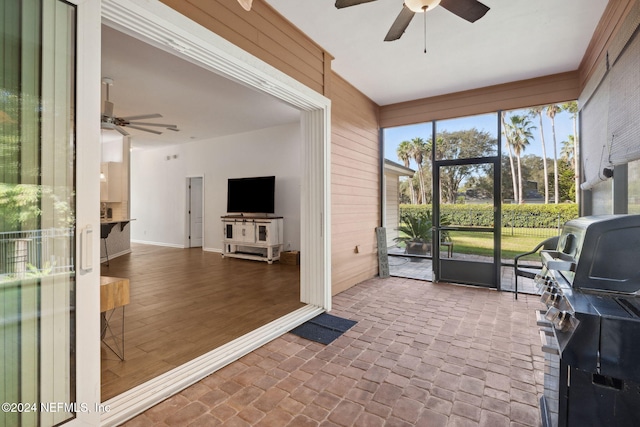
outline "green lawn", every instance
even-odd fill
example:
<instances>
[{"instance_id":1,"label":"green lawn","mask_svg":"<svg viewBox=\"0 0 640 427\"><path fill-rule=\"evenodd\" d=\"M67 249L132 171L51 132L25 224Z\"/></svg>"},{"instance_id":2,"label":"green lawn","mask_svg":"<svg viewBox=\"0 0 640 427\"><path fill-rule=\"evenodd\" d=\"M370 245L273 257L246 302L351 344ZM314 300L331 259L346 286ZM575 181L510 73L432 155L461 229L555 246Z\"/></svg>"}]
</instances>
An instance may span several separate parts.
<instances>
[{"instance_id":1,"label":"green lawn","mask_svg":"<svg viewBox=\"0 0 640 427\"><path fill-rule=\"evenodd\" d=\"M454 252L459 253L492 256L493 252L493 235L489 233L461 232L454 232L451 237L454 244ZM501 257L504 259L513 259L515 255L532 250L536 245L547 237L532 236L525 232L515 233L512 236L510 232L502 234L502 252ZM539 254L530 258L534 260L539 260Z\"/></svg>"},{"instance_id":2,"label":"green lawn","mask_svg":"<svg viewBox=\"0 0 640 427\"><path fill-rule=\"evenodd\" d=\"M530 251L542 241L547 238L557 234L557 229L509 229L503 229L502 238L502 251L501 258L513 260L514 256L518 254ZM493 233L476 232L450 231L450 237L454 244L454 252L457 253L489 256L493 255ZM539 255L533 255L524 259L536 260L540 260Z\"/></svg>"}]
</instances>

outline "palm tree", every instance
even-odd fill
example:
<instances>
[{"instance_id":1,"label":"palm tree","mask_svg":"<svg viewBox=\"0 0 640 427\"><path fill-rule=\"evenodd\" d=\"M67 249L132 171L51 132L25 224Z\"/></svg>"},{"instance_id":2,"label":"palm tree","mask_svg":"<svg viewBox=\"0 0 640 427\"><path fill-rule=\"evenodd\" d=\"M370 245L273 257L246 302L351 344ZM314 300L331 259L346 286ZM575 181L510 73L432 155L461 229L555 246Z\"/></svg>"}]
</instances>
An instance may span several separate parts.
<instances>
[{"instance_id":1,"label":"palm tree","mask_svg":"<svg viewBox=\"0 0 640 427\"><path fill-rule=\"evenodd\" d=\"M546 106L546 113L551 121L553 142L554 154L554 200L555 204L559 204L559 180L558 169L557 146L555 128L555 118L556 114L560 111L560 107L556 104L551 104Z\"/></svg>"},{"instance_id":2,"label":"palm tree","mask_svg":"<svg viewBox=\"0 0 640 427\"><path fill-rule=\"evenodd\" d=\"M412 155L412 149L411 142L407 141L402 141L398 146L396 150L397 155L399 159L403 161L405 167L409 168ZM409 177L408 184L411 202L412 204L416 204L416 198L413 186L413 180Z\"/></svg>"},{"instance_id":3,"label":"palm tree","mask_svg":"<svg viewBox=\"0 0 640 427\"><path fill-rule=\"evenodd\" d=\"M565 161L573 164L575 160L574 157L574 146L575 144L573 135L569 135L567 141L562 141L561 144L562 146L560 154L560 158Z\"/></svg>"},{"instance_id":4,"label":"palm tree","mask_svg":"<svg viewBox=\"0 0 640 427\"><path fill-rule=\"evenodd\" d=\"M507 125L505 120L506 114L505 111L501 112L502 130L506 140L505 144L508 150L509 159L512 179L513 193L515 202L519 203L518 195L517 176L516 178L515 168L513 160L513 153L512 149L511 140L510 130Z\"/></svg>"},{"instance_id":5,"label":"palm tree","mask_svg":"<svg viewBox=\"0 0 640 427\"><path fill-rule=\"evenodd\" d=\"M526 115L512 115L508 124L507 125L507 133L510 137L508 139L512 149L516 157L517 162L518 184L518 203L522 204L524 200L523 193L523 184L521 166L521 154L531 142L529 141L533 138L532 131L535 127L527 117Z\"/></svg>"},{"instance_id":6,"label":"palm tree","mask_svg":"<svg viewBox=\"0 0 640 427\"><path fill-rule=\"evenodd\" d=\"M548 167L547 164L546 148L543 129L543 125L542 114L544 110L545 106L537 106L529 108L529 115L533 117L533 116L537 116L539 121L539 128L541 145L543 162L544 176L544 203L548 205L549 199Z\"/></svg>"},{"instance_id":7,"label":"palm tree","mask_svg":"<svg viewBox=\"0 0 640 427\"><path fill-rule=\"evenodd\" d=\"M423 167L422 167L427 148L425 141L421 137L416 137L411 140L411 154L413 158L417 164L420 189L420 204L426 204L426 195L424 179L423 171Z\"/></svg>"},{"instance_id":8,"label":"palm tree","mask_svg":"<svg viewBox=\"0 0 640 427\"><path fill-rule=\"evenodd\" d=\"M575 182L575 201L578 205L580 202L580 193L579 188L580 182L578 162L579 156L578 158L579 144L577 128L578 109L578 105L576 101L571 101L561 105L562 110L567 112L570 114L573 121L573 163Z\"/></svg>"}]
</instances>

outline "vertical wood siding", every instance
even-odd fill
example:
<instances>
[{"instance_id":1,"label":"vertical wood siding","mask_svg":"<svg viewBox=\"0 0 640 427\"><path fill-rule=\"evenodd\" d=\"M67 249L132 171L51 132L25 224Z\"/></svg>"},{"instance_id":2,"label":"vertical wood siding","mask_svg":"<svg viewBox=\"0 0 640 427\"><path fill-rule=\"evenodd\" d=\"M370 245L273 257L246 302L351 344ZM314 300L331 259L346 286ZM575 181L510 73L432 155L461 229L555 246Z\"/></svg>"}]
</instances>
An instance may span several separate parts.
<instances>
[{"instance_id":1,"label":"vertical wood siding","mask_svg":"<svg viewBox=\"0 0 640 427\"><path fill-rule=\"evenodd\" d=\"M375 228L380 225L380 213L381 207L380 192L381 184L378 121L378 106L343 79L334 73L332 80L332 136L331 155L332 255L332 293L336 294L378 273L377 250L375 235ZM356 245L360 248L359 253L355 252Z\"/></svg>"}]
</instances>

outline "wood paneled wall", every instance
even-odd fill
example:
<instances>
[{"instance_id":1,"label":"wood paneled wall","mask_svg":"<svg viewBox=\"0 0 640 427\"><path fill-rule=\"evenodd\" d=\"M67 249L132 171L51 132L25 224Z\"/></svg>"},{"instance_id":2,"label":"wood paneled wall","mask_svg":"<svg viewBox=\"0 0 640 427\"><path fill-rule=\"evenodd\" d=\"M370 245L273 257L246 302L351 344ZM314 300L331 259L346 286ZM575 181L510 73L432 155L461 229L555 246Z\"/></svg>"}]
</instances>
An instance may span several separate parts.
<instances>
[{"instance_id":1,"label":"wood paneled wall","mask_svg":"<svg viewBox=\"0 0 640 427\"><path fill-rule=\"evenodd\" d=\"M509 83L417 100L383 106L380 112L380 127L384 128L466 116L552 103L557 103L577 99L580 91L578 73L575 71Z\"/></svg>"},{"instance_id":2,"label":"wood paneled wall","mask_svg":"<svg viewBox=\"0 0 640 427\"><path fill-rule=\"evenodd\" d=\"M332 80L332 136L331 159L332 251L332 292L335 294L376 275L378 271L375 229L381 223L381 152L379 146L378 113L380 108L372 101L339 76L333 73Z\"/></svg>"},{"instance_id":3,"label":"wood paneled wall","mask_svg":"<svg viewBox=\"0 0 640 427\"><path fill-rule=\"evenodd\" d=\"M234 44L320 93L327 95L329 73L332 56L289 22L266 3L262 1L254 1L251 12L244 11L236 0L159 0L167 5Z\"/></svg>"}]
</instances>

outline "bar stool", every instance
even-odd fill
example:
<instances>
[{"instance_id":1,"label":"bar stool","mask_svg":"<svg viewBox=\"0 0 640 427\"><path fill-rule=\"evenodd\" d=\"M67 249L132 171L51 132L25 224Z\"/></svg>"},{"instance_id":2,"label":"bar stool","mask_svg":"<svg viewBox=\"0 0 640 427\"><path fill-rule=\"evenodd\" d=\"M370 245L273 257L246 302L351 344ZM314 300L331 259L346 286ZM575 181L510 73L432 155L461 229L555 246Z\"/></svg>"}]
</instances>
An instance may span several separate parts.
<instances>
[{"instance_id":1,"label":"bar stool","mask_svg":"<svg viewBox=\"0 0 640 427\"><path fill-rule=\"evenodd\" d=\"M115 224L116 223L104 223L102 224L101 225L101 238L104 243L106 258L106 265L108 268L109 264L109 259L107 246L107 242L106 240L108 237Z\"/></svg>"}]
</instances>

